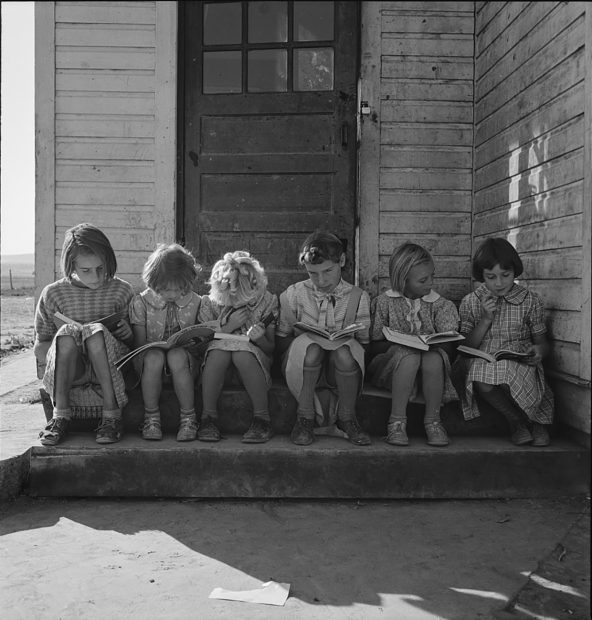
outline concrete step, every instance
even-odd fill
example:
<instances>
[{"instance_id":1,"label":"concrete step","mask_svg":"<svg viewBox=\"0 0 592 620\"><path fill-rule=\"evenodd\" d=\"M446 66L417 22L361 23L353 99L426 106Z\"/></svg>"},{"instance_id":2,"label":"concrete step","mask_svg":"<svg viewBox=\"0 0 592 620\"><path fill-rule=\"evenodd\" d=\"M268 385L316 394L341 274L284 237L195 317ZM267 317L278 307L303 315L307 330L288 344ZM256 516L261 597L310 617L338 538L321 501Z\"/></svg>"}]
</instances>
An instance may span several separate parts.
<instances>
[{"instance_id":1,"label":"concrete step","mask_svg":"<svg viewBox=\"0 0 592 620\"><path fill-rule=\"evenodd\" d=\"M108 446L96 444L91 433L74 433L57 447L31 447L28 493L35 496L94 497L277 498L406 498L410 499L493 498L548 498L581 495L589 492L589 450L558 438L548 448L516 447L501 437L454 437L447 448L428 447L423 438L412 438L410 447L392 447L376 436L371 446L357 448L342 438L321 436L309 447L294 446L286 435L275 436L266 444L244 445L238 435L229 435L216 444L198 442L178 443L171 435L158 442L145 442L135 434L123 436L122 442Z\"/></svg>"}]
</instances>

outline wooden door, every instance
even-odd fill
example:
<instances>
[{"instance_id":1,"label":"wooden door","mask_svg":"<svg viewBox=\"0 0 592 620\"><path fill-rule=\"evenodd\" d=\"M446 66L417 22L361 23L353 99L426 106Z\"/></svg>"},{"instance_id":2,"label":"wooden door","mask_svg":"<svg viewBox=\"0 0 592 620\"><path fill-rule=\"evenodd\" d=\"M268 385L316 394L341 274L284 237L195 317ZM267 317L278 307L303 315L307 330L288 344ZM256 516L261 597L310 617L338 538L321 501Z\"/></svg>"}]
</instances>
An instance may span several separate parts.
<instances>
[{"instance_id":1,"label":"wooden door","mask_svg":"<svg viewBox=\"0 0 592 620\"><path fill-rule=\"evenodd\" d=\"M270 290L279 293L289 284L305 277L297 262L298 248L306 236L317 228L332 231L345 241L348 259L346 279L353 280L356 198L357 87L359 36L359 2L335 2L244 2L179 2L180 63L179 88L178 237L190 248L207 271L226 251L246 249L259 259L269 276Z\"/></svg>"}]
</instances>

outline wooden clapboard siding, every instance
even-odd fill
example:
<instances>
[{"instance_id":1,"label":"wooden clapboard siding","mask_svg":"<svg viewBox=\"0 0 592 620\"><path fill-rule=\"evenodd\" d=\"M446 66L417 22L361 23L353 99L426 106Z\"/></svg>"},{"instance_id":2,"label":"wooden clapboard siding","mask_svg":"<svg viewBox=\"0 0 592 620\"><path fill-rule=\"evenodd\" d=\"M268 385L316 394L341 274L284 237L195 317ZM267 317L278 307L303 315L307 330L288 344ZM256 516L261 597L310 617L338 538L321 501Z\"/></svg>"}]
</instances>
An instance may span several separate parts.
<instances>
[{"instance_id":1,"label":"wooden clapboard siding","mask_svg":"<svg viewBox=\"0 0 592 620\"><path fill-rule=\"evenodd\" d=\"M38 4L37 13L51 20L37 31L51 40L51 74L54 79L52 102L52 121L47 130L52 146L53 164L51 201L53 216L50 254L54 255L53 270L46 269L40 286L59 275L59 254L65 230L82 221L90 221L105 231L119 258L119 275L139 287L142 264L158 242L174 241L176 60L176 2L57 2Z\"/></svg>"},{"instance_id":2,"label":"wooden clapboard siding","mask_svg":"<svg viewBox=\"0 0 592 620\"><path fill-rule=\"evenodd\" d=\"M473 65L474 6L471 2L382 2L366 9L365 21L379 26L380 48L371 47L380 68L378 93L374 92L373 116L363 120L362 135L379 125L378 144L370 155L378 169L378 204L367 211L362 201L360 216L360 239L379 247L373 274L361 273L361 280L374 294L390 287L388 280L388 259L395 246L406 241L421 243L433 253L436 264L438 291L458 302L468 292L470 283L472 169L473 165ZM362 259L361 270L368 269ZM376 236L369 240L369 230Z\"/></svg>"},{"instance_id":3,"label":"wooden clapboard siding","mask_svg":"<svg viewBox=\"0 0 592 620\"><path fill-rule=\"evenodd\" d=\"M587 312L588 328L583 330L583 312L589 293L590 261L589 220L590 202L589 185L590 105L585 101L590 91L590 10L584 2L550 2L480 3L476 4L475 71L475 124L473 234L475 246L488 236L503 236L513 243L523 259L525 270L521 279L545 300L552 350L548 366L562 377L579 383L590 379L589 303ZM577 417L577 428L590 433L590 420L583 409Z\"/></svg>"}]
</instances>

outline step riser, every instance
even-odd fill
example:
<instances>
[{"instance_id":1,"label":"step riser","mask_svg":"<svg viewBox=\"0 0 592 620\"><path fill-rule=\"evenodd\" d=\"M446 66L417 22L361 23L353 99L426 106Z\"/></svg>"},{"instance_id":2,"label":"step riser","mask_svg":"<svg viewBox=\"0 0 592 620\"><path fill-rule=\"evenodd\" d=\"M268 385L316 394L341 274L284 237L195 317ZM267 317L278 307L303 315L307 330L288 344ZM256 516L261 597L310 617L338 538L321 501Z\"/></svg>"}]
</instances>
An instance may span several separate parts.
<instances>
[{"instance_id":1,"label":"step riser","mask_svg":"<svg viewBox=\"0 0 592 620\"><path fill-rule=\"evenodd\" d=\"M424 445L400 449L376 444L368 448L354 447L336 438L319 438L311 448L295 448L284 438L276 438L264 446L245 446L235 437L220 444L176 447L170 439L165 447L156 449L57 449L32 448L29 493L34 496L109 497L272 498L353 498L416 499L562 497L585 494L589 491L589 454L585 450L508 448L499 443L497 447L471 447L472 439L457 440L454 445L444 449L430 448Z\"/></svg>"},{"instance_id":2,"label":"step riser","mask_svg":"<svg viewBox=\"0 0 592 620\"><path fill-rule=\"evenodd\" d=\"M464 421L458 402L452 402L444 406L441 413L442 421L450 434L458 436L499 436L508 434L507 424L503 418L490 409L484 408L480 417L470 421ZM242 435L249 427L252 417L252 407L247 393L241 389L225 389L219 400L219 429L225 433ZM385 434L391 406L390 399L362 394L357 403L357 415L363 428L372 435L380 436ZM274 386L269 392L269 405L274 433L282 435L289 435L296 419L296 402L286 387ZM131 390L129 394L129 402L123 411L125 432L138 434L143 421L144 411L140 390ZM179 416L179 405L173 390L164 390L160 403L162 428L165 433L174 434L178 426ZM423 423L424 407L420 404L410 403L408 407L408 431L410 435L424 436ZM71 422L70 430L90 432L97 426L98 419L76 419ZM196 391L196 410L200 415L201 407L201 395ZM52 410L46 399L44 404L46 416L51 416Z\"/></svg>"}]
</instances>

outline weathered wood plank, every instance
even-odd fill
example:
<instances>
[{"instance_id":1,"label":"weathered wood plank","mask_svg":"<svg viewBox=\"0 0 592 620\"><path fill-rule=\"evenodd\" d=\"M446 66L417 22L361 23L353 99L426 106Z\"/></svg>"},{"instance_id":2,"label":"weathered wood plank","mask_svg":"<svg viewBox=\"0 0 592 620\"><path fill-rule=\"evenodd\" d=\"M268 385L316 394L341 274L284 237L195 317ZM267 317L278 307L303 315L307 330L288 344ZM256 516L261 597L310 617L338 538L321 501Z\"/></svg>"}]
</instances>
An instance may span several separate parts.
<instances>
[{"instance_id":1,"label":"weathered wood plank","mask_svg":"<svg viewBox=\"0 0 592 620\"><path fill-rule=\"evenodd\" d=\"M560 38L567 36L579 36L574 30L574 21L582 22L578 18L583 12L583 3L571 2L567 5L555 5L552 11L536 24L525 38L524 33L531 25L521 19L509 28L516 26L517 40L515 44L507 45L507 36L493 43L488 52L476 61L475 72L479 78L476 82L475 93L476 102L481 100L486 93L490 92L524 63L530 62L537 54L537 58L545 58L545 55L539 55L547 45L548 50L557 49L560 43ZM523 13L521 17L534 16L534 11ZM542 65L537 68L537 74L544 73ZM499 50L496 58L493 54L494 50ZM552 3L538 3L548 5Z\"/></svg>"},{"instance_id":2,"label":"weathered wood plank","mask_svg":"<svg viewBox=\"0 0 592 620\"><path fill-rule=\"evenodd\" d=\"M470 259L467 257L443 257L434 257L436 276L439 279L444 278L455 279L463 275L467 277L471 274ZM389 278L389 265L390 255L381 255L379 263L379 277L384 278Z\"/></svg>"},{"instance_id":3,"label":"weathered wood plank","mask_svg":"<svg viewBox=\"0 0 592 620\"><path fill-rule=\"evenodd\" d=\"M125 228L131 228L153 230L155 222L155 218L152 205L146 206L133 206L121 204L98 205L76 204L57 204L56 209L56 227L68 228L71 224L73 217L79 218L79 221L85 221L94 222L99 220L109 227L114 229Z\"/></svg>"},{"instance_id":4,"label":"weathered wood plank","mask_svg":"<svg viewBox=\"0 0 592 620\"><path fill-rule=\"evenodd\" d=\"M582 181L556 188L549 191L482 212L475 216L474 221L473 234L477 236L488 235L535 223L582 213L583 198L582 191Z\"/></svg>"},{"instance_id":5,"label":"weathered wood plank","mask_svg":"<svg viewBox=\"0 0 592 620\"><path fill-rule=\"evenodd\" d=\"M470 237L465 235L458 234L442 235L435 232L427 231L423 231L418 235L412 238L407 234L399 231L395 234L382 234L380 239L379 250L380 255L390 255L394 248L406 242L411 241L415 242L421 245L435 257L460 256L470 257L472 249Z\"/></svg>"},{"instance_id":6,"label":"weathered wood plank","mask_svg":"<svg viewBox=\"0 0 592 620\"><path fill-rule=\"evenodd\" d=\"M287 174L261 175L237 174L231 175L222 174L218 175L201 175L202 211L252 211L317 212L322 211L327 213L331 211L330 199L332 194L330 187L334 178L329 174L303 174L299 175ZM276 188L270 192L269 187Z\"/></svg>"},{"instance_id":7,"label":"weathered wood plank","mask_svg":"<svg viewBox=\"0 0 592 620\"><path fill-rule=\"evenodd\" d=\"M585 71L584 56L580 48L575 55L565 60L512 99L505 105L496 110L492 115L485 119L476 113L475 145L479 145L505 129L512 126L522 119L526 117L546 102L551 100L584 79Z\"/></svg>"},{"instance_id":8,"label":"weathered wood plank","mask_svg":"<svg viewBox=\"0 0 592 620\"><path fill-rule=\"evenodd\" d=\"M541 76L547 74L559 65L565 62L569 63L572 58L583 45L583 20L579 19L569 28L553 40L552 44L548 45L532 56L525 59L519 58L514 62L509 74L497 74L492 86L486 93L482 90L477 97L479 81L477 83L475 111L476 118L485 118L501 108L512 98L529 87Z\"/></svg>"},{"instance_id":9,"label":"weathered wood plank","mask_svg":"<svg viewBox=\"0 0 592 620\"><path fill-rule=\"evenodd\" d=\"M560 342L556 341L550 341L550 354L548 360L548 367L559 370L560 372L575 376L579 376L579 366L580 348L577 344Z\"/></svg>"},{"instance_id":10,"label":"weathered wood plank","mask_svg":"<svg viewBox=\"0 0 592 620\"><path fill-rule=\"evenodd\" d=\"M582 277L582 250L579 248L568 248L560 250L549 250L543 249L530 253L522 253L521 258L523 263L524 271L523 278L527 279L576 279Z\"/></svg>"},{"instance_id":11,"label":"weathered wood plank","mask_svg":"<svg viewBox=\"0 0 592 620\"><path fill-rule=\"evenodd\" d=\"M111 160L153 161L155 148L153 139L148 138L122 139L118 140L79 138L61 138L56 141L56 160L65 159L74 160L90 160L94 161Z\"/></svg>"},{"instance_id":12,"label":"weathered wood plank","mask_svg":"<svg viewBox=\"0 0 592 620\"><path fill-rule=\"evenodd\" d=\"M407 123L416 122L420 123L424 122L439 123L472 124L473 120L473 108L470 102L444 102L436 103L420 101L386 100L381 103L381 117L383 122L398 122Z\"/></svg>"},{"instance_id":13,"label":"weathered wood plank","mask_svg":"<svg viewBox=\"0 0 592 620\"><path fill-rule=\"evenodd\" d=\"M77 94L58 92L56 99L56 114L78 114L83 115L87 114L120 115L151 115L155 113L154 94L132 93L123 93L119 96L112 94L94 93L94 95L82 96Z\"/></svg>"},{"instance_id":14,"label":"weathered wood plank","mask_svg":"<svg viewBox=\"0 0 592 620\"><path fill-rule=\"evenodd\" d=\"M530 178L532 174L538 176L538 167L566 154L583 148L583 115L579 115L571 121L544 134L531 142L519 146L490 164L476 170L475 175L475 192L509 177L514 177L518 176Z\"/></svg>"},{"instance_id":15,"label":"weathered wood plank","mask_svg":"<svg viewBox=\"0 0 592 620\"><path fill-rule=\"evenodd\" d=\"M334 129L330 116L323 114L315 115L309 114L305 116L265 115L216 116L206 116L201 119L202 125L201 132L202 138L201 153L271 154L276 153L281 154L292 153L296 154L329 153L333 149ZM286 135L291 135L289 145L286 144Z\"/></svg>"},{"instance_id":16,"label":"weathered wood plank","mask_svg":"<svg viewBox=\"0 0 592 620\"><path fill-rule=\"evenodd\" d=\"M524 10L529 8L530 2L507 2L501 11L496 15L496 19L490 20L485 29L478 24L475 27L478 28L479 36L476 41L476 54L477 58L496 40L501 37L508 24L512 23L520 14ZM498 7L491 7L494 9Z\"/></svg>"},{"instance_id":17,"label":"weathered wood plank","mask_svg":"<svg viewBox=\"0 0 592 620\"><path fill-rule=\"evenodd\" d=\"M139 163L135 165L131 162L127 161L121 161L111 160L108 162L98 162L95 164L80 165L69 161L68 163L58 161L56 167L56 181L63 182L82 182L86 181L95 182L154 182L155 178L154 164L145 164Z\"/></svg>"},{"instance_id":18,"label":"weathered wood plank","mask_svg":"<svg viewBox=\"0 0 592 620\"><path fill-rule=\"evenodd\" d=\"M380 151L380 163L383 168L443 168L472 169L472 153L469 147L429 147L397 146L383 145Z\"/></svg>"},{"instance_id":19,"label":"weathered wood plank","mask_svg":"<svg viewBox=\"0 0 592 620\"><path fill-rule=\"evenodd\" d=\"M85 48L61 47L56 50L56 69L77 69L140 70L154 70L155 62L155 51L151 48Z\"/></svg>"},{"instance_id":20,"label":"weathered wood plank","mask_svg":"<svg viewBox=\"0 0 592 620\"><path fill-rule=\"evenodd\" d=\"M110 204L137 205L154 205L154 184L150 183L121 184L111 183L92 184L88 182L83 183L60 182L56 183L56 204L77 204L100 205Z\"/></svg>"},{"instance_id":21,"label":"weathered wood plank","mask_svg":"<svg viewBox=\"0 0 592 620\"><path fill-rule=\"evenodd\" d=\"M46 234L55 229L55 134L54 130L55 108L55 73L54 69L55 51L54 13L55 2L37 3L34 10L35 30L35 88L34 92L35 102L35 260L35 281L36 297L40 295L42 287L54 280L59 272L48 258L54 253L53 234Z\"/></svg>"},{"instance_id":22,"label":"weathered wood plank","mask_svg":"<svg viewBox=\"0 0 592 620\"><path fill-rule=\"evenodd\" d=\"M396 212L401 211L426 213L439 211L454 212L458 213L462 212L471 213L471 194L467 192L441 191L431 192L422 190L417 192L405 191L383 190L381 193L381 210L384 212L392 211Z\"/></svg>"},{"instance_id":23,"label":"weathered wood plank","mask_svg":"<svg viewBox=\"0 0 592 620\"><path fill-rule=\"evenodd\" d=\"M401 123L393 124L384 123L382 128L381 143L385 145L394 145L398 144L405 145L454 146L467 146L472 145L473 130L471 126L459 124L429 124L413 123L405 124Z\"/></svg>"},{"instance_id":24,"label":"weathered wood plank","mask_svg":"<svg viewBox=\"0 0 592 620\"><path fill-rule=\"evenodd\" d=\"M443 81L433 80L429 81L421 80L394 80L385 78L381 80L381 96L383 99L425 101L429 102L446 101L472 102L473 98L473 81Z\"/></svg>"},{"instance_id":25,"label":"weathered wood plank","mask_svg":"<svg viewBox=\"0 0 592 620\"><path fill-rule=\"evenodd\" d=\"M382 38L382 55L387 56L404 56L408 57L419 56L433 56L443 58L473 58L473 37L469 35L425 35L417 38L417 35L400 33L396 35L385 33Z\"/></svg>"},{"instance_id":26,"label":"weathered wood plank","mask_svg":"<svg viewBox=\"0 0 592 620\"><path fill-rule=\"evenodd\" d=\"M380 138L382 111L380 96L381 37L380 26L380 4L372 2L361 3L361 34L360 99L367 102L372 114L360 117L360 140L358 153L359 173L359 198L357 208L359 216L359 257L358 284L372 295L377 293L378 246L380 237L378 224L380 208L379 171L380 161Z\"/></svg>"},{"instance_id":27,"label":"weathered wood plank","mask_svg":"<svg viewBox=\"0 0 592 620\"><path fill-rule=\"evenodd\" d=\"M109 25L93 24L84 25L73 23L74 24L57 23L56 28L56 42L57 46L130 47L155 47L155 26L151 24L147 25L113 24Z\"/></svg>"},{"instance_id":28,"label":"weathered wood plank","mask_svg":"<svg viewBox=\"0 0 592 620\"><path fill-rule=\"evenodd\" d=\"M554 188L576 182L583 178L583 153L580 149L530 170L527 176L523 178L519 175L504 180L491 187L482 190L475 195L474 211L476 214L502 205L525 199L531 196L547 192Z\"/></svg>"},{"instance_id":29,"label":"weathered wood plank","mask_svg":"<svg viewBox=\"0 0 592 620\"><path fill-rule=\"evenodd\" d=\"M557 341L568 342L579 345L581 341L581 326L580 313L560 310L555 310L547 312L548 332L548 338Z\"/></svg>"},{"instance_id":30,"label":"weathered wood plank","mask_svg":"<svg viewBox=\"0 0 592 620\"><path fill-rule=\"evenodd\" d=\"M447 80L453 79L462 80L469 80L473 79L473 64L471 58L461 59L442 60L435 58L426 58L416 59L412 58L404 60L397 56L393 57L384 57L382 64L382 78L424 79Z\"/></svg>"},{"instance_id":31,"label":"weathered wood plank","mask_svg":"<svg viewBox=\"0 0 592 620\"><path fill-rule=\"evenodd\" d=\"M487 142L477 145L475 149L475 166L478 170L488 163L543 135L551 128L557 127L567 122L580 113L584 106L584 84L580 82L569 88L555 99L545 103L521 120L519 124L514 124L503 131L491 137Z\"/></svg>"},{"instance_id":32,"label":"weathered wood plank","mask_svg":"<svg viewBox=\"0 0 592 620\"><path fill-rule=\"evenodd\" d=\"M508 2L503 1L486 1L482 2L475 2L475 30L476 34L481 35L483 31L489 24L503 9Z\"/></svg>"},{"instance_id":33,"label":"weathered wood plank","mask_svg":"<svg viewBox=\"0 0 592 620\"><path fill-rule=\"evenodd\" d=\"M58 2L56 6L56 23L123 24L155 24L156 11L154 2L136 2L128 4L103 2L86 4L80 3L70 3Z\"/></svg>"},{"instance_id":34,"label":"weathered wood plank","mask_svg":"<svg viewBox=\"0 0 592 620\"><path fill-rule=\"evenodd\" d=\"M519 252L532 252L543 249L547 250L577 247L581 246L582 231L581 226L581 215L576 215L513 229L506 236ZM474 237L477 243L481 242L485 237Z\"/></svg>"},{"instance_id":35,"label":"weathered wood plank","mask_svg":"<svg viewBox=\"0 0 592 620\"><path fill-rule=\"evenodd\" d=\"M126 248L135 251L149 253L153 251L155 246L154 235L152 230L135 230L128 228L124 230L110 227L106 229L104 224L99 224L95 219L95 223L105 232L114 248ZM66 228L56 227L56 246L60 245L63 241Z\"/></svg>"},{"instance_id":36,"label":"weathered wood plank","mask_svg":"<svg viewBox=\"0 0 592 620\"><path fill-rule=\"evenodd\" d=\"M413 15L405 13L390 14L387 12L383 12L382 21L382 33L423 33L472 34L474 25L472 13L461 14L453 16L435 15L427 12L420 15Z\"/></svg>"},{"instance_id":37,"label":"weathered wood plank","mask_svg":"<svg viewBox=\"0 0 592 620\"><path fill-rule=\"evenodd\" d=\"M582 302L581 287L581 279L567 280L528 280L528 288L539 294L543 300L544 305L547 310L553 310L580 311Z\"/></svg>"},{"instance_id":38,"label":"weathered wood plank","mask_svg":"<svg viewBox=\"0 0 592 620\"><path fill-rule=\"evenodd\" d=\"M469 235L471 230L471 217L467 214L448 213L448 214L439 213L421 214L417 213L411 214L387 212L380 215L380 229L381 233L402 233L411 234L424 233L429 230L441 235L450 234L465 234Z\"/></svg>"},{"instance_id":39,"label":"weathered wood plank","mask_svg":"<svg viewBox=\"0 0 592 620\"><path fill-rule=\"evenodd\" d=\"M154 138L154 121L149 117L112 117L96 115L92 117L82 117L78 115L56 115L56 137L86 137L109 138Z\"/></svg>"},{"instance_id":40,"label":"weathered wood plank","mask_svg":"<svg viewBox=\"0 0 592 620\"><path fill-rule=\"evenodd\" d=\"M408 168L410 169L398 168L394 169L388 168L381 168L380 177L380 189L430 190L463 190L470 191L472 187L472 170L461 170L449 169L443 170L436 168Z\"/></svg>"},{"instance_id":41,"label":"weathered wood plank","mask_svg":"<svg viewBox=\"0 0 592 620\"><path fill-rule=\"evenodd\" d=\"M407 13L411 13L416 10L419 14L424 14L428 12L449 13L451 12L458 13L462 12L473 13L474 6L474 2L464 2L460 1L442 2L437 1L429 2L401 2L385 0L381 2L381 6L382 10L387 12L396 11Z\"/></svg>"},{"instance_id":42,"label":"weathered wood plank","mask_svg":"<svg viewBox=\"0 0 592 620\"><path fill-rule=\"evenodd\" d=\"M151 70L142 72L128 70L128 71L87 70L61 69L56 72L56 91L83 92L97 92L154 93L154 75Z\"/></svg>"},{"instance_id":43,"label":"weathered wood plank","mask_svg":"<svg viewBox=\"0 0 592 620\"><path fill-rule=\"evenodd\" d=\"M457 307L462 299L470 290L469 278L465 279L460 279L452 280L438 279L434 284L434 289L442 296L454 302ZM391 288L390 282L388 278L379 278L379 291L383 292Z\"/></svg>"}]
</instances>

